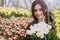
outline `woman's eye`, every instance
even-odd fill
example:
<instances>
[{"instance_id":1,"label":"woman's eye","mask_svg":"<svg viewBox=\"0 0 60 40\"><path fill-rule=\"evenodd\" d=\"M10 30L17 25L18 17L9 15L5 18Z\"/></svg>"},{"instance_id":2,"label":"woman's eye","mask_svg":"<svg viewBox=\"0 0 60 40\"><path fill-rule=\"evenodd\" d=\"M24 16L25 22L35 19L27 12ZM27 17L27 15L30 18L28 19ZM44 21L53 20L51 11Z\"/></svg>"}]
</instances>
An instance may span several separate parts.
<instances>
[{"instance_id":1,"label":"woman's eye","mask_svg":"<svg viewBox=\"0 0 60 40\"><path fill-rule=\"evenodd\" d=\"M38 10L33 10L36 12Z\"/></svg>"}]
</instances>

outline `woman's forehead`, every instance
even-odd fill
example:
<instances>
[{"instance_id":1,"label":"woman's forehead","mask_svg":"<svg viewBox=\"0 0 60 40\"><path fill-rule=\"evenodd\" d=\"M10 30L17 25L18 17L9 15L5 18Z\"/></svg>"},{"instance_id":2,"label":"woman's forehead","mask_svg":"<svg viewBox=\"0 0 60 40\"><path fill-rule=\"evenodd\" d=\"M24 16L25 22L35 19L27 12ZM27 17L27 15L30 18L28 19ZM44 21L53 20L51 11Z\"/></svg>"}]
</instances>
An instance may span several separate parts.
<instances>
[{"instance_id":1,"label":"woman's forehead","mask_svg":"<svg viewBox=\"0 0 60 40\"><path fill-rule=\"evenodd\" d=\"M34 8L34 9L38 9L42 7L38 4L36 4Z\"/></svg>"}]
</instances>

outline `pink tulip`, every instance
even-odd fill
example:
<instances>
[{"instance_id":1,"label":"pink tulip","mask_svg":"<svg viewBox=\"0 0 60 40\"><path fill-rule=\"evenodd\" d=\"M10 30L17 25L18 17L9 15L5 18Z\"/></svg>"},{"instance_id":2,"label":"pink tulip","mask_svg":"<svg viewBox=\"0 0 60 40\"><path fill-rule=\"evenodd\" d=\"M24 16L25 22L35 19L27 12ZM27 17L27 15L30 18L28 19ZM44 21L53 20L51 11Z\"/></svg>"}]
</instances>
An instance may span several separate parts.
<instances>
[{"instance_id":1,"label":"pink tulip","mask_svg":"<svg viewBox=\"0 0 60 40\"><path fill-rule=\"evenodd\" d=\"M13 26L18 30L20 30L20 28L16 25Z\"/></svg>"},{"instance_id":2,"label":"pink tulip","mask_svg":"<svg viewBox=\"0 0 60 40\"><path fill-rule=\"evenodd\" d=\"M26 29L28 25L29 24L25 24L24 28Z\"/></svg>"},{"instance_id":3,"label":"pink tulip","mask_svg":"<svg viewBox=\"0 0 60 40\"><path fill-rule=\"evenodd\" d=\"M2 28L4 26L0 24L0 28Z\"/></svg>"},{"instance_id":4,"label":"pink tulip","mask_svg":"<svg viewBox=\"0 0 60 40\"><path fill-rule=\"evenodd\" d=\"M14 33L15 33L15 30L11 29L11 32Z\"/></svg>"},{"instance_id":5,"label":"pink tulip","mask_svg":"<svg viewBox=\"0 0 60 40\"><path fill-rule=\"evenodd\" d=\"M8 26L9 29L12 29L12 26Z\"/></svg>"},{"instance_id":6,"label":"pink tulip","mask_svg":"<svg viewBox=\"0 0 60 40\"><path fill-rule=\"evenodd\" d=\"M0 32L0 36L2 34L1 30Z\"/></svg>"},{"instance_id":7,"label":"pink tulip","mask_svg":"<svg viewBox=\"0 0 60 40\"><path fill-rule=\"evenodd\" d=\"M21 37L26 37L26 35L24 34L20 34Z\"/></svg>"},{"instance_id":8,"label":"pink tulip","mask_svg":"<svg viewBox=\"0 0 60 40\"><path fill-rule=\"evenodd\" d=\"M12 38L8 38L8 40L14 40Z\"/></svg>"},{"instance_id":9,"label":"pink tulip","mask_svg":"<svg viewBox=\"0 0 60 40\"><path fill-rule=\"evenodd\" d=\"M8 36L12 36L12 33L8 31L6 31L6 35Z\"/></svg>"},{"instance_id":10,"label":"pink tulip","mask_svg":"<svg viewBox=\"0 0 60 40\"><path fill-rule=\"evenodd\" d=\"M22 29L17 33L21 36L23 34L24 34L25 31L26 30Z\"/></svg>"},{"instance_id":11,"label":"pink tulip","mask_svg":"<svg viewBox=\"0 0 60 40\"><path fill-rule=\"evenodd\" d=\"M13 37L13 40L17 40L17 37Z\"/></svg>"},{"instance_id":12,"label":"pink tulip","mask_svg":"<svg viewBox=\"0 0 60 40\"><path fill-rule=\"evenodd\" d=\"M0 36L0 40L4 40L6 39L2 36Z\"/></svg>"}]
</instances>

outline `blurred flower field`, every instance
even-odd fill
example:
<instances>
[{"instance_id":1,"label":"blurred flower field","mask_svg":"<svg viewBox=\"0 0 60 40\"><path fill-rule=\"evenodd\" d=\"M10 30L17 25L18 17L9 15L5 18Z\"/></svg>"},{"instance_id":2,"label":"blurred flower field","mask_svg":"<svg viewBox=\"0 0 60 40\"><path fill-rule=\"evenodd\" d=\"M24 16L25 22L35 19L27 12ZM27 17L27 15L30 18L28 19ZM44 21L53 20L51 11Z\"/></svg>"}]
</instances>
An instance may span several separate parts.
<instances>
[{"instance_id":1,"label":"blurred flower field","mask_svg":"<svg viewBox=\"0 0 60 40\"><path fill-rule=\"evenodd\" d=\"M22 9L18 8L10 7L11 8L7 7L0 7L0 16L3 17L7 17L8 18L12 16L19 17L20 16L31 17L32 15L30 10L21 8Z\"/></svg>"},{"instance_id":2,"label":"blurred flower field","mask_svg":"<svg viewBox=\"0 0 60 40\"><path fill-rule=\"evenodd\" d=\"M0 40L23 40L24 37L26 37L25 33L25 29L26 29L28 24L33 21L32 14L31 16L31 11L30 10L21 8L22 9L11 7L13 8L4 7L0 7Z\"/></svg>"},{"instance_id":3,"label":"blurred flower field","mask_svg":"<svg viewBox=\"0 0 60 40\"><path fill-rule=\"evenodd\" d=\"M60 10L56 9L56 10L51 11L51 17L53 20L52 24L55 34L53 38L55 39L53 40L60 40Z\"/></svg>"},{"instance_id":4,"label":"blurred flower field","mask_svg":"<svg viewBox=\"0 0 60 40\"><path fill-rule=\"evenodd\" d=\"M26 33L25 35L26 31L25 29L26 29L28 24L34 20L32 17L31 10L26 9L22 8L17 8L11 7L13 8L5 7L1 7L0 5L0 40L24 40L24 37L26 37ZM45 40L60 40L60 10L52 10L50 15L53 20L51 23L52 27L52 28L48 34L48 30L47 29L47 34L46 35L44 34L45 35L44 38L40 39L40 37L41 37L43 36L37 37L35 34L30 36L31 39L34 40L43 40L41 39ZM42 32L44 32L43 29ZM43 25L45 25L44 23ZM43 28L42 26L41 28ZM32 28L33 28L33 27L32 26ZM29 33L28 32L28 34L29 34ZM38 34L38 36L39 36L39 35Z\"/></svg>"}]
</instances>

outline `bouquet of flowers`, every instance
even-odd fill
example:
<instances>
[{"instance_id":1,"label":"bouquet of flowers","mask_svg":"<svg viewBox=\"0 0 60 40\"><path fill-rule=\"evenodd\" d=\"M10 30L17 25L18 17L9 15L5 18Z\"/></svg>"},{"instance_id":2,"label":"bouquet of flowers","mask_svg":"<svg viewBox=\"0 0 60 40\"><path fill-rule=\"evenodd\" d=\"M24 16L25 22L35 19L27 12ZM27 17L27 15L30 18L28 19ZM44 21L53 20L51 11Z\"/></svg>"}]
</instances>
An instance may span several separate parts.
<instances>
[{"instance_id":1,"label":"bouquet of flowers","mask_svg":"<svg viewBox=\"0 0 60 40\"><path fill-rule=\"evenodd\" d=\"M30 26L30 30L28 30L27 29L26 34L31 35L35 34L37 37L44 38L45 35L49 33L49 30L53 27L49 25L43 21L37 24L35 24Z\"/></svg>"}]
</instances>

